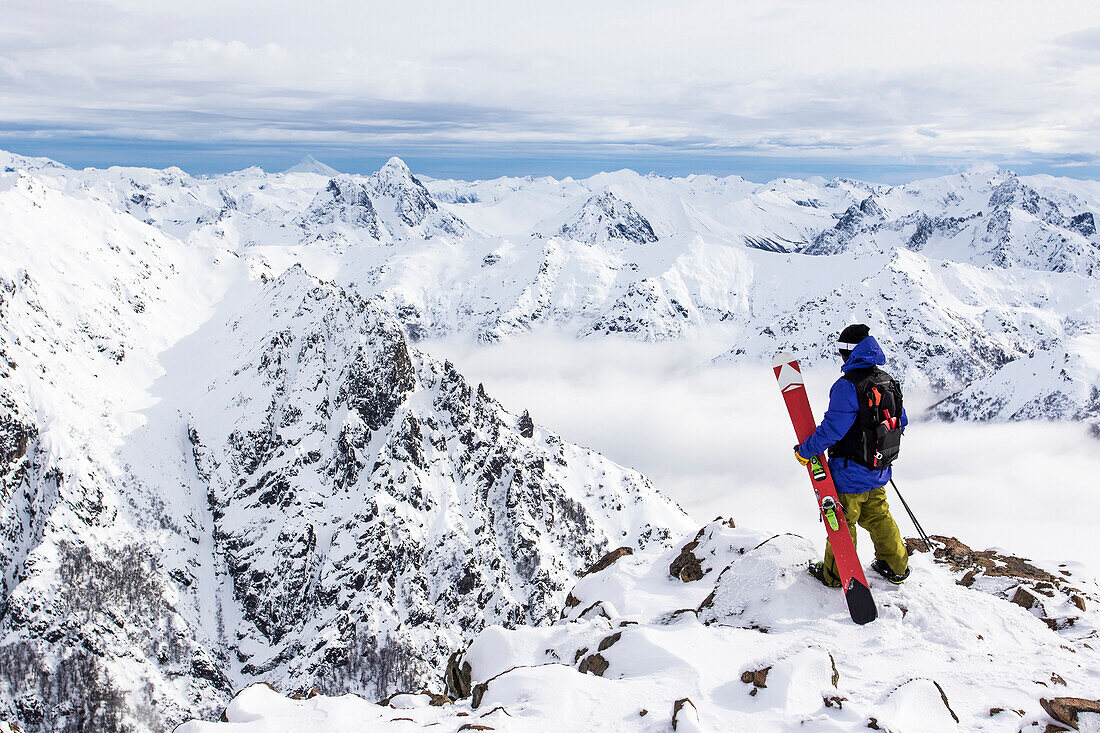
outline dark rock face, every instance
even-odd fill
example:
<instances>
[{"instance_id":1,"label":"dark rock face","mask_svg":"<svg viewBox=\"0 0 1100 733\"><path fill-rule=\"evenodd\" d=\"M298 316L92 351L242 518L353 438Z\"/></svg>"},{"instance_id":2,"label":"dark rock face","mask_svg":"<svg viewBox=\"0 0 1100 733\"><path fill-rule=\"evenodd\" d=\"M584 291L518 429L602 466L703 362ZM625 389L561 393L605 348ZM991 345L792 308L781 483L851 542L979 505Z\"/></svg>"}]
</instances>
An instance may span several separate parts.
<instances>
[{"instance_id":1,"label":"dark rock face","mask_svg":"<svg viewBox=\"0 0 1100 733\"><path fill-rule=\"evenodd\" d=\"M636 244L646 244L654 242L658 239L649 222L629 203L618 198L608 191L591 197L571 220L563 225L558 233L562 236L579 241L594 243L619 240Z\"/></svg>"},{"instance_id":2,"label":"dark rock face","mask_svg":"<svg viewBox=\"0 0 1100 733\"><path fill-rule=\"evenodd\" d=\"M1046 712L1057 721L1074 729L1078 730L1078 714L1086 713L1100 714L1100 700L1089 700L1081 698L1065 697L1057 698L1041 698L1040 703Z\"/></svg>"},{"instance_id":3,"label":"dark rock face","mask_svg":"<svg viewBox=\"0 0 1100 733\"><path fill-rule=\"evenodd\" d=\"M705 530L705 528L697 534L695 539L685 544L678 555L669 566L669 574L673 577L678 578L685 583L700 580L703 576L701 560L692 553L698 546Z\"/></svg>"},{"instance_id":4,"label":"dark rock face","mask_svg":"<svg viewBox=\"0 0 1100 733\"><path fill-rule=\"evenodd\" d=\"M15 402L0 393L0 504L5 510L0 516L0 592L0 617L3 617L9 596L22 575L22 568L28 549L40 540L44 521L56 497L57 476L43 477L40 460L36 456L38 433L35 423L19 416Z\"/></svg>"},{"instance_id":5,"label":"dark rock face","mask_svg":"<svg viewBox=\"0 0 1100 733\"><path fill-rule=\"evenodd\" d=\"M374 238L381 237L381 232L378 214L370 197L368 188L364 183L350 176L340 176L330 180L324 191L318 194L302 216L301 227L309 229L315 229L341 223L364 229Z\"/></svg>"},{"instance_id":6,"label":"dark rock face","mask_svg":"<svg viewBox=\"0 0 1100 733\"><path fill-rule=\"evenodd\" d=\"M525 438L533 438L535 426L529 412L525 411L518 421L518 428L521 436Z\"/></svg>"},{"instance_id":7,"label":"dark rock face","mask_svg":"<svg viewBox=\"0 0 1100 733\"><path fill-rule=\"evenodd\" d=\"M608 661L599 653L589 655L582 660L577 670L582 674L592 674L596 676L603 676L609 666Z\"/></svg>"},{"instance_id":8,"label":"dark rock face","mask_svg":"<svg viewBox=\"0 0 1100 733\"><path fill-rule=\"evenodd\" d=\"M537 443L479 386L473 389L451 365L432 361L410 350L398 325L370 303L293 270L268 287L251 309L256 327L268 329L261 357L242 349L238 379L214 390L190 418L204 456L225 456L196 466L214 498L215 534L243 620L234 651L248 675L262 675L289 689L356 690L380 697L397 689L420 689L436 678L456 639L476 633L485 624L543 623L552 620L575 570L597 560L612 541L667 542L670 532L655 519L630 537L612 537L602 517L637 511L652 489L637 475L591 477L582 495L566 488L565 477L604 461L551 435ZM231 432L218 432L226 414L233 416ZM244 398L257 409L233 409ZM451 683L462 689L460 674Z\"/></svg>"},{"instance_id":9,"label":"dark rock face","mask_svg":"<svg viewBox=\"0 0 1100 733\"><path fill-rule=\"evenodd\" d=\"M1086 237L1092 237L1096 232L1094 216L1092 212L1085 212L1080 214L1073 216L1070 221L1069 227Z\"/></svg>"},{"instance_id":10,"label":"dark rock face","mask_svg":"<svg viewBox=\"0 0 1100 733\"><path fill-rule=\"evenodd\" d=\"M599 572L609 567L622 557L628 556L633 554L633 549L629 547L620 547L607 553L598 561L580 573L581 577L591 574Z\"/></svg>"}]
</instances>

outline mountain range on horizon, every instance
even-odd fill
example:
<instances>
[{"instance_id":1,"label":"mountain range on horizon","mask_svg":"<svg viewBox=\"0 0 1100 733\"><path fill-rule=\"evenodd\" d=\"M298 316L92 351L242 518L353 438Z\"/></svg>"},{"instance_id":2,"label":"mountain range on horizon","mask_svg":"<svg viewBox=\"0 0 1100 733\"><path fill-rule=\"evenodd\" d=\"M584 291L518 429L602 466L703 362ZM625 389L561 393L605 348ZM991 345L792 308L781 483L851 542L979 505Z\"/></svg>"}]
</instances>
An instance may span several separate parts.
<instances>
[{"instance_id":1,"label":"mountain range on horizon","mask_svg":"<svg viewBox=\"0 0 1100 733\"><path fill-rule=\"evenodd\" d=\"M1100 434L1100 183L981 168L895 187L840 179L749 181L704 175L674 178L621 171L581 179L518 178L471 181L421 179L396 157L368 176L341 174L311 158L281 174L252 169L199 178L175 168L70 169L50 161L0 153L0 579L0 667L0 715L35 733L47 730L159 730L191 718L214 718L242 686L264 679L285 692L355 692L374 698L434 685L451 655L463 650L486 685L504 660L533 665L580 651L589 641L543 634L562 618L609 637L620 622L631 645L674 624L667 563L700 526L640 474L556 434L516 407L507 408L432 352L433 340L452 336L487 345L544 330L574 338L657 342L706 336L727 345L715 362L760 364L786 349L812 365L832 359L837 322L866 321L892 357L887 367L933 403L922 420L1076 420ZM692 586L690 605L701 622L764 637L751 623L803 640L820 631L783 621L818 602L800 591L790 607L747 600L737 588L784 584L808 550L799 542L712 523L699 533L712 604ZM962 607L987 611L997 665L1010 663L1005 625L1027 622L1030 659L1057 658L1061 676L1078 686L1088 677L1094 582L1061 586L1045 601L1050 567L1027 581L1031 602L1012 601L1019 581L997 575L959 591ZM620 546L645 555L580 587L577 574ZM913 649L935 628L928 607L903 599L891 605L898 625L913 608ZM888 703L900 720L933 689L927 684L898 698L856 699L859 714ZM954 587L962 565L943 555L926 567L928 587ZM610 597L630 583L647 590L646 603L632 609ZM961 615L952 622L958 649L982 657ZM681 653L678 641L651 645L649 661ZM815 686L831 656L814 653Z\"/></svg>"}]
</instances>

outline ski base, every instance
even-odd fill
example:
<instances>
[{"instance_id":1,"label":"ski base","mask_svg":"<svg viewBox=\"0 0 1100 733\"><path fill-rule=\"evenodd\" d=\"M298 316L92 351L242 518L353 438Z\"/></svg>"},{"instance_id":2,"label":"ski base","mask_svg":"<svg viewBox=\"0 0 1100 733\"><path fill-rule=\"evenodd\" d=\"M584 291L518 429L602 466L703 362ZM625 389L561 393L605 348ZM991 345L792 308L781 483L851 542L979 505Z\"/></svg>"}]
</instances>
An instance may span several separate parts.
<instances>
[{"instance_id":1,"label":"ski base","mask_svg":"<svg viewBox=\"0 0 1100 733\"><path fill-rule=\"evenodd\" d=\"M849 586L845 593L845 597L852 621L860 626L874 621L877 617L877 608L868 587L853 577L850 582Z\"/></svg>"}]
</instances>

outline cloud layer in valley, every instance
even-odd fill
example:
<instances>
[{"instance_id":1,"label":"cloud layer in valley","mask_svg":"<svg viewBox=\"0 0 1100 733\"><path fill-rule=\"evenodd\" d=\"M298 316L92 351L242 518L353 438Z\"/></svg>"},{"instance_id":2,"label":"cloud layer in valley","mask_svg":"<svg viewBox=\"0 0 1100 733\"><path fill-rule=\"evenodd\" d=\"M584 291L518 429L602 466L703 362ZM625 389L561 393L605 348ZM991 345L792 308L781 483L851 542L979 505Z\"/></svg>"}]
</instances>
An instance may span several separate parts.
<instances>
[{"instance_id":1,"label":"cloud layer in valley","mask_svg":"<svg viewBox=\"0 0 1100 733\"><path fill-rule=\"evenodd\" d=\"M622 163L663 170L685 155L697 171L754 159L776 161L771 167L805 172L841 159L848 166L927 169L987 159L1027 168L1092 173L1096 170L1100 89L1100 6L1082 2L1001 2L893 4L784 2L764 4L627 2L520 4L497 1L469 4L349 2L318 3L109 1L40 3L11 0L0 35L0 145L33 154L67 153L73 160L104 157L157 159L162 147L199 169L224 169L246 156L276 166L307 149L354 166L395 151L424 160L430 174L448 167L446 161L488 159L585 161L581 168Z\"/></svg>"},{"instance_id":2,"label":"cloud layer in valley","mask_svg":"<svg viewBox=\"0 0 1100 733\"><path fill-rule=\"evenodd\" d=\"M488 392L514 413L529 409L535 421L644 473L699 522L730 515L741 525L801 534L823 546L823 537L805 475L790 456L795 437L769 368L700 366L721 349L709 342L645 344L606 339L586 342L535 334L487 348L457 341L420 344L451 359L472 380L482 380ZM1085 562L1094 572L1100 568L1100 553L1092 539L1100 498L1095 489L1095 443L1083 425L1072 423L936 423L920 419L930 397L908 392L908 409L914 419L895 473L898 485L927 532L955 536L975 548L998 547L1039 560ZM811 402L819 418L826 404L828 389L839 371L813 368L806 373ZM890 488L892 511L905 536L917 536L911 522Z\"/></svg>"}]
</instances>

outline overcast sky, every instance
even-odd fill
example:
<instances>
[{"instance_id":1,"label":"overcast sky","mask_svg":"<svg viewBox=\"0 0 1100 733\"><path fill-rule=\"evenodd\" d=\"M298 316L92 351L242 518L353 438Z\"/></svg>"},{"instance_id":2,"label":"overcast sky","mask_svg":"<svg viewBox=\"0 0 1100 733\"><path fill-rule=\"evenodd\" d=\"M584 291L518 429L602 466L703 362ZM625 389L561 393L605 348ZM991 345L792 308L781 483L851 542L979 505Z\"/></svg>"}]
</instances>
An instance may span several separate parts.
<instances>
[{"instance_id":1,"label":"overcast sky","mask_svg":"<svg viewBox=\"0 0 1100 733\"><path fill-rule=\"evenodd\" d=\"M0 0L0 148L53 157L72 165L175 164L196 172L222 171L255 163L277 171L308 152L344 170L371 170L391 155L400 155L423 174L475 177L505 173L586 174L625 166L668 173L739 172L758 180L780 175L839 174L897 181L982 161L1062 175L1100 178L1100 2L776 2L593 0L450 2L323 0L290 3L267 0L108 0Z\"/></svg>"}]
</instances>

